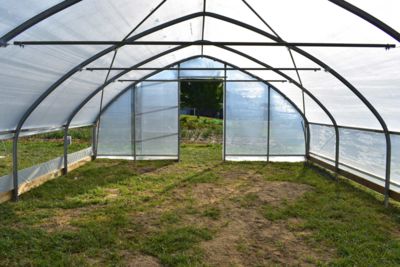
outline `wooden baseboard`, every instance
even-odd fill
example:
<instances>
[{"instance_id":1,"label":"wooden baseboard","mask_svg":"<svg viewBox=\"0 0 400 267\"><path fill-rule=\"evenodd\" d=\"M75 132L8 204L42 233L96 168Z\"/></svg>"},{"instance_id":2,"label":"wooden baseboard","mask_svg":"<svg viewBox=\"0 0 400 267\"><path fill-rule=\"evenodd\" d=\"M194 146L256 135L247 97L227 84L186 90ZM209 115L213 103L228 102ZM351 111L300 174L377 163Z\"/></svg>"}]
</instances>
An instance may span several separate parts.
<instances>
[{"instance_id":1,"label":"wooden baseboard","mask_svg":"<svg viewBox=\"0 0 400 267\"><path fill-rule=\"evenodd\" d=\"M21 184L19 187L19 195L20 195L29 191L32 189L37 187L47 182L63 175L64 173L64 168L60 169L38 177L31 181L26 182ZM80 167L93 160L93 156L88 156L76 162L72 163L68 165L68 171L72 171ZM0 203L2 203L8 201L12 199L12 191L1 193L0 194Z\"/></svg>"}]
</instances>

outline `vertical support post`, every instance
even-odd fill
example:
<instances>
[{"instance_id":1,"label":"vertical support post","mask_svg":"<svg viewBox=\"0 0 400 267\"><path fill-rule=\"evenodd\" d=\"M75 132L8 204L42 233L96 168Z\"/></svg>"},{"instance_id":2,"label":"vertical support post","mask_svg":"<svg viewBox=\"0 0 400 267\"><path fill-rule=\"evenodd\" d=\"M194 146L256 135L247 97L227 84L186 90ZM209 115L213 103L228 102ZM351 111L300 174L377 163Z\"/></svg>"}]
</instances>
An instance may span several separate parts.
<instances>
[{"instance_id":1,"label":"vertical support post","mask_svg":"<svg viewBox=\"0 0 400 267\"><path fill-rule=\"evenodd\" d=\"M385 207L389 207L390 188L391 168L391 138L390 134L386 129L385 134L387 147L386 160L386 167L385 180L384 203Z\"/></svg>"},{"instance_id":2,"label":"vertical support post","mask_svg":"<svg viewBox=\"0 0 400 267\"><path fill-rule=\"evenodd\" d=\"M311 135L310 130L310 126L308 122L309 121L304 120L304 124L305 130L304 128L305 134L306 141L305 139L306 145L305 149L306 157L307 158L308 158L310 150L310 141Z\"/></svg>"},{"instance_id":3,"label":"vertical support post","mask_svg":"<svg viewBox=\"0 0 400 267\"><path fill-rule=\"evenodd\" d=\"M206 16L205 17L206 7L206 0L203 0L203 11L202 28L202 35L201 40L204 41L205 26L205 22ZM201 45L201 54L203 57L204 53L204 47L205 46Z\"/></svg>"},{"instance_id":4,"label":"vertical support post","mask_svg":"<svg viewBox=\"0 0 400 267\"><path fill-rule=\"evenodd\" d=\"M335 127L336 142L335 151L335 170L338 175L339 169L339 164L340 142L340 132L338 127L335 123L334 127Z\"/></svg>"},{"instance_id":5,"label":"vertical support post","mask_svg":"<svg viewBox=\"0 0 400 267\"><path fill-rule=\"evenodd\" d=\"M180 156L181 152L180 148L181 144L181 131L180 114L180 109L181 103L180 99L181 95L181 83L180 79L181 77L181 73L180 64L178 64L177 76L178 80L178 100L177 98L178 104L177 112L178 114L178 163L180 160Z\"/></svg>"},{"instance_id":6,"label":"vertical support post","mask_svg":"<svg viewBox=\"0 0 400 267\"><path fill-rule=\"evenodd\" d=\"M270 160L270 129L271 111L271 88L272 87L268 86L268 118L267 133L267 162L271 161Z\"/></svg>"},{"instance_id":7,"label":"vertical support post","mask_svg":"<svg viewBox=\"0 0 400 267\"><path fill-rule=\"evenodd\" d=\"M64 154L63 158L64 166L64 174L65 176L68 172L68 132L69 128L68 125L65 125L64 128Z\"/></svg>"},{"instance_id":8,"label":"vertical support post","mask_svg":"<svg viewBox=\"0 0 400 267\"><path fill-rule=\"evenodd\" d=\"M226 82L227 78L227 66L228 65L224 64L224 72L223 91L223 161L226 161L226 132L227 114L226 108L227 102L226 104L227 96L227 86Z\"/></svg>"},{"instance_id":9,"label":"vertical support post","mask_svg":"<svg viewBox=\"0 0 400 267\"><path fill-rule=\"evenodd\" d=\"M134 160L135 162L136 160L136 110L135 112L136 106L136 85L133 85L131 91L131 145L132 153Z\"/></svg>"},{"instance_id":10,"label":"vertical support post","mask_svg":"<svg viewBox=\"0 0 400 267\"><path fill-rule=\"evenodd\" d=\"M13 183L12 200L15 202L17 202L19 198L19 188L18 169L18 145L19 131L18 131L14 134L13 145Z\"/></svg>"},{"instance_id":11,"label":"vertical support post","mask_svg":"<svg viewBox=\"0 0 400 267\"><path fill-rule=\"evenodd\" d=\"M98 135L97 137L98 130L96 129L100 126L99 125L97 122L93 127L92 132L92 145L93 155L93 159L95 160L97 156L97 147L98 141L97 143Z\"/></svg>"}]
</instances>

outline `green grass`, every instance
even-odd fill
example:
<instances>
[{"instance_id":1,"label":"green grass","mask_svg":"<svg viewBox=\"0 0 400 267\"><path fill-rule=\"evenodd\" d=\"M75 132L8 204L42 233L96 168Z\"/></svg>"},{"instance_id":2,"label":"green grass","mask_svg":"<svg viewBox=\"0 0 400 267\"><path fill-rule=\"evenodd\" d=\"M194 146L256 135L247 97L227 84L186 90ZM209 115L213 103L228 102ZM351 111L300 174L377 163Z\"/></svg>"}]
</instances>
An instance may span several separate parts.
<instances>
[{"instance_id":1,"label":"green grass","mask_svg":"<svg viewBox=\"0 0 400 267\"><path fill-rule=\"evenodd\" d=\"M57 157L62 156L64 151L63 138L64 134L62 130L57 132L41 134L29 137L24 137L20 139L18 147L19 169L22 169L46 162ZM69 133L72 137L73 143L68 147L68 152L71 153L78 151L91 146L91 128L85 127L87 128L71 129ZM13 144L11 140L7 140L3 141L0 141L0 155L5 157L0 159L0 176L6 175L11 173L12 163L12 148Z\"/></svg>"},{"instance_id":2,"label":"green grass","mask_svg":"<svg viewBox=\"0 0 400 267\"><path fill-rule=\"evenodd\" d=\"M222 139L223 127L223 120L219 119L204 117L199 117L187 115L180 115L181 130L182 140L186 142L189 141L194 142L214 140L215 143L220 143Z\"/></svg>"},{"instance_id":3,"label":"green grass","mask_svg":"<svg viewBox=\"0 0 400 267\"><path fill-rule=\"evenodd\" d=\"M266 220L274 224L288 225L288 231L295 233L308 232L301 240L307 248L330 251L330 257L322 261L321 265L341 266L400 266L400 207L394 202L390 208L384 208L381 196L345 180L334 181L328 173L299 163L225 163L221 161L221 145L184 144L182 148L182 161L178 163L165 161L134 162L128 161L96 160L64 176L49 182L23 195L18 203L9 202L0 205L0 266L127 266L127 255L146 255L154 257L162 264L168 266L209 266L202 244L218 237L225 226L232 222L230 216L232 210L219 202L202 205L191 192L196 189L212 185L216 188L236 188L242 190L254 188L253 178L258 175L266 184L270 181L284 181L310 185L312 189L294 202L283 201L279 206L262 203L253 192L226 196L224 202L243 210L254 209ZM235 246L240 253L248 253L252 247L241 239ZM285 239L270 241L277 250L284 251L287 245ZM225 174L247 173L249 178L230 176ZM52 150L52 142L47 142L48 150ZM294 218L301 223L291 223Z\"/></svg>"},{"instance_id":4,"label":"green grass","mask_svg":"<svg viewBox=\"0 0 400 267\"><path fill-rule=\"evenodd\" d=\"M170 266L191 266L201 264L201 250L196 246L200 241L212 239L212 235L208 229L200 229L192 227L183 227L185 228L169 229L146 237L144 241L140 246L140 247L143 252L156 257L160 259L161 263Z\"/></svg>"}]
</instances>

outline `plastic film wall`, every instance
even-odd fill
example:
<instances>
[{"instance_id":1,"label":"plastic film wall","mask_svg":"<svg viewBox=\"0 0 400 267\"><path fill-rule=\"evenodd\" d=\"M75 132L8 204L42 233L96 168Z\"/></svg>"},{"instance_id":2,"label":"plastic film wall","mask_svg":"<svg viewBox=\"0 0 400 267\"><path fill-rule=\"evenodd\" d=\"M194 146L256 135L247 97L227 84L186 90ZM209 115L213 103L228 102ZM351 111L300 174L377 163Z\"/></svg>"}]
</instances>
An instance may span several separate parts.
<instances>
[{"instance_id":1,"label":"plastic film wall","mask_svg":"<svg viewBox=\"0 0 400 267\"><path fill-rule=\"evenodd\" d=\"M305 131L303 118L293 106L280 94L275 91L275 88L263 82L260 82L240 71L234 70L228 70L227 75L225 103L226 111L225 118L226 128L225 155L227 160L278 161L300 161L304 160L305 152Z\"/></svg>"},{"instance_id":2,"label":"plastic film wall","mask_svg":"<svg viewBox=\"0 0 400 267\"><path fill-rule=\"evenodd\" d=\"M178 82L157 82L156 80L177 79L177 71L165 71L148 78L151 82L144 81L139 83L135 86L128 87L126 91L109 103L99 119L98 148L98 156L101 158L115 158L140 160L155 159L178 159Z\"/></svg>"},{"instance_id":3,"label":"plastic film wall","mask_svg":"<svg viewBox=\"0 0 400 267\"><path fill-rule=\"evenodd\" d=\"M340 139L339 154L339 168L365 179L382 187L385 187L385 170L386 152L385 137L383 133L353 129L339 128ZM330 126L315 125L310 125L311 135L310 152L312 156L329 164L334 165L335 155L336 138L334 128ZM400 135L391 135L393 152L391 162L391 191L400 192L400 161L398 152L400 147Z\"/></svg>"}]
</instances>

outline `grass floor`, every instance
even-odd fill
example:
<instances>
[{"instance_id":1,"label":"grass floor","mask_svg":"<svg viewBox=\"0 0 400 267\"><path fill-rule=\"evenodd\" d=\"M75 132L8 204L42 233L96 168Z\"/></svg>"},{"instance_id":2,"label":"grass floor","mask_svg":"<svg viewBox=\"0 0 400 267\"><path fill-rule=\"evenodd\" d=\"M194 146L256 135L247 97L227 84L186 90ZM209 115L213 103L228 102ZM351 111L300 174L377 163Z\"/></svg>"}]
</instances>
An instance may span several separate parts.
<instances>
[{"instance_id":1,"label":"grass floor","mask_svg":"<svg viewBox=\"0 0 400 267\"><path fill-rule=\"evenodd\" d=\"M252 266L289 266L312 265L353 266L400 266L400 208L393 206L385 210L378 196L344 180L334 181L329 174L301 163L225 163L221 161L221 145L182 145L182 162L151 161L134 163L130 161L96 160L64 176L43 185L23 195L18 203L5 203L0 206L0 266Z\"/></svg>"}]
</instances>

